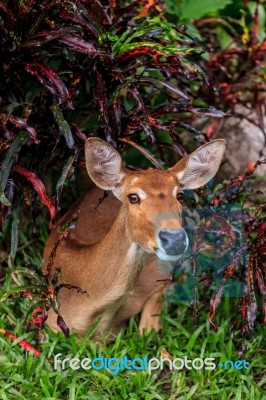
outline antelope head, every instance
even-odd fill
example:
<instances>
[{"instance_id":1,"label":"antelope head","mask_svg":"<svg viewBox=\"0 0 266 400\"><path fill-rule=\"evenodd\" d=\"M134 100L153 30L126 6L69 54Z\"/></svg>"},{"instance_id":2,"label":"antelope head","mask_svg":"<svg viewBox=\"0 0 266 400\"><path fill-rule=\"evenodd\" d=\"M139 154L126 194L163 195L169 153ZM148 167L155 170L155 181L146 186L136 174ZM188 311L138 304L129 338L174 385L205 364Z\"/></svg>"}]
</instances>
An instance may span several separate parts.
<instances>
[{"instance_id":1,"label":"antelope head","mask_svg":"<svg viewBox=\"0 0 266 400\"><path fill-rule=\"evenodd\" d=\"M182 207L177 197L183 189L196 189L205 185L217 173L225 151L225 140L221 139L215 140L200 147L190 154L182 159L175 165L167 170L149 169L135 172L125 169L120 154L109 144L99 138L89 138L85 146L86 166L89 175L96 185L102 189L112 191L117 198L122 202L122 209L125 213L125 234L148 253L155 253L161 260L175 261L182 256L188 246L188 238L186 232L182 227L182 219L181 215Z\"/></svg>"}]
</instances>

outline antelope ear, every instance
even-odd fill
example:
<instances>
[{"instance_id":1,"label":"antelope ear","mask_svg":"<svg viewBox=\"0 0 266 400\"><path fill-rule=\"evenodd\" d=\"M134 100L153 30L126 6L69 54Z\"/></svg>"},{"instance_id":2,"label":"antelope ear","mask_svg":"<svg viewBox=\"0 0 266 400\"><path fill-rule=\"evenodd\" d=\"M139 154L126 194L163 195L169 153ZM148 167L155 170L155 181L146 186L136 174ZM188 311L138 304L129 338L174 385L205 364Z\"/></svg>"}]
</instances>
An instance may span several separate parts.
<instances>
[{"instance_id":1,"label":"antelope ear","mask_svg":"<svg viewBox=\"0 0 266 400\"><path fill-rule=\"evenodd\" d=\"M102 140L98 138L90 138L86 140L85 149L85 153L86 165L87 171L90 177L95 184L102 189L107 190L114 190L118 188L119 184L125 175L126 173L120 154L115 150L113 146Z\"/></svg>"},{"instance_id":2,"label":"antelope ear","mask_svg":"<svg viewBox=\"0 0 266 400\"><path fill-rule=\"evenodd\" d=\"M173 167L168 170L175 173L179 182L183 189L196 189L206 184L210 180L214 177L218 170L222 160L226 147L226 141L223 139L218 139L211 142L201 146L192 153L182 159Z\"/></svg>"}]
</instances>

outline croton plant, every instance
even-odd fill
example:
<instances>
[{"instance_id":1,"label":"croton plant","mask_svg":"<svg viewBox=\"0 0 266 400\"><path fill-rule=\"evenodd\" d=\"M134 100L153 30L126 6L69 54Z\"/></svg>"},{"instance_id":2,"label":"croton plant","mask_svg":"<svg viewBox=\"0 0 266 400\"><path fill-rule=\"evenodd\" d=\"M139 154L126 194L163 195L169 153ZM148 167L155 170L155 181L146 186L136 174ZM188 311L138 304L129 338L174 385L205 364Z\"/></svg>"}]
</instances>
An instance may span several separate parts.
<instances>
[{"instance_id":1,"label":"croton plant","mask_svg":"<svg viewBox=\"0 0 266 400\"><path fill-rule=\"evenodd\" d=\"M0 155L1 159L0 178L1 222L4 228L3 243L11 254L9 267L3 262L5 274L16 264L19 222L27 210L31 210L34 221L43 209L48 209L51 229L59 215L62 194L67 186L75 186L75 178L84 166L83 144L89 136L97 136L109 142L121 152L128 168L165 167L174 159L185 155L187 150L210 140L216 128L216 121L233 113L237 104L255 108L261 117L265 98L265 69L262 63L265 52L265 42L258 37L259 0L247 25L237 25L228 32L241 32L232 36L233 45L219 49L213 27L221 23L221 16L192 20L175 21L170 10L163 1L76 0L72 1L44 0L0 0ZM261 202L253 213L246 212L243 219L245 240L243 251L249 251L250 256L241 263L241 255L232 257L219 271L221 278L219 286L209 296L209 318L213 328L217 329L214 321L227 280L241 277L244 290L238 301L241 317L234 320L233 327L241 325L242 334L253 328L259 303L263 319L266 324L266 274L264 266L266 253L265 228L265 203ZM18 272L25 275L25 284L2 294L2 299L19 292L40 299L40 305L35 309L30 325L39 328L40 336L48 309L52 306L59 315L58 322L64 332L69 331L59 314L57 273L54 277L49 273L44 276L38 268L25 266ZM249 166L241 176L225 181L208 194L202 189L199 197L184 196L183 200L188 203L193 198L193 207L201 208L209 204L214 207L238 202L243 203L249 180L260 161ZM197 260L193 261L193 274L195 281L193 303L195 319L199 305L198 286L209 287L216 276L197 271ZM71 220L62 229L59 240L75 225ZM198 129L197 120L206 121L204 130ZM50 257L51 265L57 246L57 242ZM191 140L184 144L184 131ZM243 1L243 9L247 9L247 2Z\"/></svg>"}]
</instances>

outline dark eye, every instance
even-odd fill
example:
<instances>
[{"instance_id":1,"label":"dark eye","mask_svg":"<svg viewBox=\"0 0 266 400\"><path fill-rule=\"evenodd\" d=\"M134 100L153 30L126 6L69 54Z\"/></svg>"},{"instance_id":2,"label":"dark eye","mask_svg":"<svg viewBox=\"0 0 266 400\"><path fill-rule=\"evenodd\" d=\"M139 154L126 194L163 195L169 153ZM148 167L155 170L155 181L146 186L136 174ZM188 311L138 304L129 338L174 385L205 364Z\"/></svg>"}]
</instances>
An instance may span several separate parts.
<instances>
[{"instance_id":1,"label":"dark eye","mask_svg":"<svg viewBox=\"0 0 266 400\"><path fill-rule=\"evenodd\" d=\"M129 194L128 197L131 204L135 204L140 203L140 199L138 195L136 194Z\"/></svg>"}]
</instances>

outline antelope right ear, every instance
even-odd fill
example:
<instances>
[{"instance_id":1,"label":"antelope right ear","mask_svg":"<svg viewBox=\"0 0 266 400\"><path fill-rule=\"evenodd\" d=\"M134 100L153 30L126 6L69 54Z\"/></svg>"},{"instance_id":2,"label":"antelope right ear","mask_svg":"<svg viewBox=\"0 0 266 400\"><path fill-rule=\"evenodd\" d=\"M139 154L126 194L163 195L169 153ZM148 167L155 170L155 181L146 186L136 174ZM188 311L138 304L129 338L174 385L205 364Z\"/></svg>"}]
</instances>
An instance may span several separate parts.
<instances>
[{"instance_id":1,"label":"antelope right ear","mask_svg":"<svg viewBox=\"0 0 266 400\"><path fill-rule=\"evenodd\" d=\"M223 139L217 139L205 144L197 149L192 153L182 159L173 167L168 170L176 174L178 182L183 189L196 189L200 187L205 185L208 181L214 177L218 170L222 160L226 147L226 141Z\"/></svg>"},{"instance_id":2,"label":"antelope right ear","mask_svg":"<svg viewBox=\"0 0 266 400\"><path fill-rule=\"evenodd\" d=\"M126 171L123 165L121 157L119 153L115 150L113 146L101 139L92 137L92 138L87 139L85 146L85 153L86 165L87 171L90 177L95 184L102 189L112 191L118 188L121 181L126 174Z\"/></svg>"}]
</instances>

